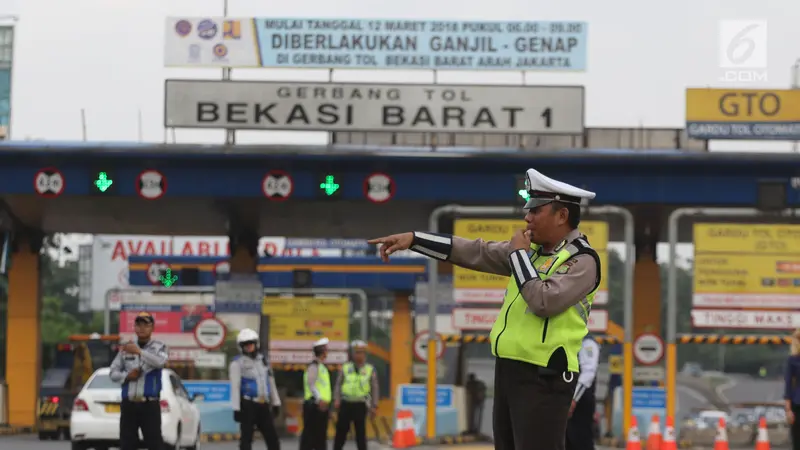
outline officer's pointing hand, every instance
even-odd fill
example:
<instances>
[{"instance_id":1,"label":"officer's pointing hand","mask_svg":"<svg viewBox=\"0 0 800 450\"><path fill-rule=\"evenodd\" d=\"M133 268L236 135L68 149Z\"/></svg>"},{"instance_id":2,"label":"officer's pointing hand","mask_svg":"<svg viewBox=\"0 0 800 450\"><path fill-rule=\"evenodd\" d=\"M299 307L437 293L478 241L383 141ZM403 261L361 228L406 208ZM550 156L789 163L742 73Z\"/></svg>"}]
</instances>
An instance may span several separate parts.
<instances>
[{"instance_id":1,"label":"officer's pointing hand","mask_svg":"<svg viewBox=\"0 0 800 450\"><path fill-rule=\"evenodd\" d=\"M530 231L524 230L517 230L513 235L510 241L510 244L512 251L523 249L527 251L530 247L531 243Z\"/></svg>"},{"instance_id":2,"label":"officer's pointing hand","mask_svg":"<svg viewBox=\"0 0 800 450\"><path fill-rule=\"evenodd\" d=\"M413 233L409 232L373 239L368 241L369 244L382 244L380 248L380 257L385 262L389 262L389 256L397 251L406 250L411 246L414 238Z\"/></svg>"}]
</instances>

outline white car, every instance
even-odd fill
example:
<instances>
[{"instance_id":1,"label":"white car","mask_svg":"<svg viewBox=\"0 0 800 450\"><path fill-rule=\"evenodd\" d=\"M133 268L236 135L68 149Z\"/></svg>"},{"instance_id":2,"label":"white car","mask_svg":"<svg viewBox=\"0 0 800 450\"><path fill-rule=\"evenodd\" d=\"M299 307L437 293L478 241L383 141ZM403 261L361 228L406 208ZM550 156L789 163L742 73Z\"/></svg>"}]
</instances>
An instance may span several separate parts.
<instances>
[{"instance_id":1,"label":"white car","mask_svg":"<svg viewBox=\"0 0 800 450\"><path fill-rule=\"evenodd\" d=\"M106 450L110 447L119 447L119 431L121 392L120 384L110 380L110 368L101 368L94 372L75 399L70 419L71 450ZM162 369L161 415L163 440L166 448L199 449L201 432L200 416L197 406L193 403L203 398L191 398L178 376L172 370Z\"/></svg>"}]
</instances>

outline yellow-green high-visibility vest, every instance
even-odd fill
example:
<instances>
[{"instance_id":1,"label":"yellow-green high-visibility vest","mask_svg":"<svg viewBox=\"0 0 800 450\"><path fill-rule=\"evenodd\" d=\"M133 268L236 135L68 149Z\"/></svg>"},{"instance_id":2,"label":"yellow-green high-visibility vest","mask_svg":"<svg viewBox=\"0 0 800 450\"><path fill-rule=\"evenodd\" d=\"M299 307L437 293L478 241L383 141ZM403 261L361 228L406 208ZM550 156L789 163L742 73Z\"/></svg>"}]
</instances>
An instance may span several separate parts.
<instances>
[{"instance_id":1,"label":"yellow-green high-visibility vest","mask_svg":"<svg viewBox=\"0 0 800 450\"><path fill-rule=\"evenodd\" d=\"M316 364L318 368L317 377L315 384L315 386L320 395L319 400L330 402L332 398L332 393L330 381L330 374L325 364L318 362L311 363ZM308 400L313 397L312 392L308 384L308 371L307 368L303 375L304 395L304 399Z\"/></svg>"},{"instance_id":2,"label":"yellow-green high-visibility vest","mask_svg":"<svg viewBox=\"0 0 800 450\"><path fill-rule=\"evenodd\" d=\"M342 372L343 377L341 390L342 398L346 400L357 401L362 401L367 399L371 393L371 384L373 372L373 366L369 364L365 364L360 370L356 368L354 363L350 362L343 365Z\"/></svg>"},{"instance_id":3,"label":"yellow-green high-visibility vest","mask_svg":"<svg viewBox=\"0 0 800 450\"><path fill-rule=\"evenodd\" d=\"M589 245L584 235L571 242L562 243L553 255L540 255L541 246L532 244L531 262L542 280L549 278L569 259L581 254L591 254L597 263L597 275L594 288L589 294L563 313L547 318L541 318L529 311L513 276L509 281L500 313L491 330L490 337L492 352L496 357L516 360L547 367L552 356L560 347L566 352L568 371L579 372L578 354L582 347L582 341L588 332L587 325L591 306L600 282L600 260L598 255ZM568 265L562 270L568 270Z\"/></svg>"}]
</instances>

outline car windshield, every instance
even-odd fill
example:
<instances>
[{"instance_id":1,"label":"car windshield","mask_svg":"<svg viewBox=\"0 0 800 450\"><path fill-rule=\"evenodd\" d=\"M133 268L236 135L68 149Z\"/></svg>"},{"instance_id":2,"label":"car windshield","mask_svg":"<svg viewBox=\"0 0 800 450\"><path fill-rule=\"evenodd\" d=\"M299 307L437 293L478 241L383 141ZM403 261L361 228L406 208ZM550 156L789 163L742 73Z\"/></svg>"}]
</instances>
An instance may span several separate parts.
<instances>
[{"instance_id":1,"label":"car windshield","mask_svg":"<svg viewBox=\"0 0 800 450\"><path fill-rule=\"evenodd\" d=\"M87 387L89 389L112 389L119 388L120 384L115 382L111 380L109 374L96 374L93 378Z\"/></svg>"}]
</instances>

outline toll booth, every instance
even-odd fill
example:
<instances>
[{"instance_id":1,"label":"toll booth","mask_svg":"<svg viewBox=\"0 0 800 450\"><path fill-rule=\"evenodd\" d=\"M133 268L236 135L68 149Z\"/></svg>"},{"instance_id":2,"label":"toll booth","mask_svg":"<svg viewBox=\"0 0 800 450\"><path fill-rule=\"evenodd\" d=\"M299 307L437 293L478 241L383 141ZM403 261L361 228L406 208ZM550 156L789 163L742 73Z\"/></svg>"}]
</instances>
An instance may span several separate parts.
<instances>
[{"instance_id":1,"label":"toll booth","mask_svg":"<svg viewBox=\"0 0 800 450\"><path fill-rule=\"evenodd\" d=\"M357 338L368 341L368 361L376 367L382 392L377 421L367 428L370 436L388 438L394 412L393 396L397 386L411 382L412 348L412 317L411 296L417 283L426 279L426 260L419 258L398 258L387 264L374 257L314 258L281 257L259 259L257 276L271 297L279 293L290 294L296 289L312 289L321 294L326 290L335 297L346 290L362 290L368 293L366 305L354 301L350 308L348 341ZM191 292L200 293L205 296L202 301L214 309L213 291L221 270L227 263L226 259L213 257L143 257L129 257L129 271L130 293L120 293L124 302L133 302L137 307L146 308L147 304L136 304L137 291L163 299L173 296L184 296ZM302 394L302 374L308 363L290 359L286 361L271 360L279 387L285 400L287 419L299 419ZM193 366L192 361L185 360L171 365L184 376L207 373ZM235 340L235 330L229 330L225 345L219 350L229 358L239 353ZM254 311L214 310L220 314L254 315L263 320L261 305ZM348 358L346 346L343 358L331 362L328 367L336 371ZM264 340L271 334L261 319L260 334ZM379 321L370 314L389 313L391 320ZM170 281L165 284L162 278L168 272ZM214 376L227 380L220 370ZM192 390L192 380L188 377L187 388ZM362 327L362 319L366 319L366 327Z\"/></svg>"}]
</instances>

